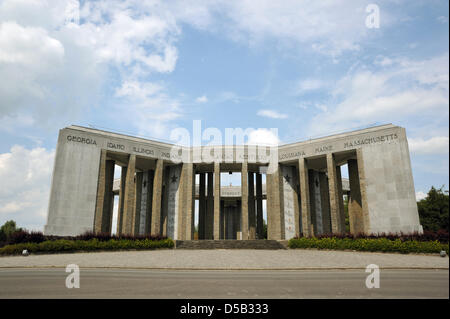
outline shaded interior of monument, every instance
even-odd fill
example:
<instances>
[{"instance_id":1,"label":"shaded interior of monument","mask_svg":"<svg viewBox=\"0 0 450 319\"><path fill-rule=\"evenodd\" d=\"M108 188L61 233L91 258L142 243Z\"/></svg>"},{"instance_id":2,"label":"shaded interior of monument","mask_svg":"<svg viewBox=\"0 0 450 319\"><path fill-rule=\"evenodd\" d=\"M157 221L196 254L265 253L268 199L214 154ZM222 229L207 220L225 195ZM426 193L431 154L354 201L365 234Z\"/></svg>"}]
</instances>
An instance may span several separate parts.
<instances>
[{"instance_id":1,"label":"shaded interior of monument","mask_svg":"<svg viewBox=\"0 0 450 319\"><path fill-rule=\"evenodd\" d=\"M195 227L193 239L243 239L243 226L248 230L248 239L267 239L267 231L264 226L268 225L270 233L272 205L280 205L286 239L291 231L298 235L315 235L348 231L352 233L362 232L364 225L358 164L355 150L333 154L332 173L326 155L316 156L304 160L307 173L302 176L299 161L295 161L279 164L279 173L267 175L267 164L247 163L244 168L242 163L219 163L219 173L214 164L194 164L195 182L195 214L192 222ZM152 206L156 160L143 157L136 156L133 170L128 170L130 155L107 151L105 171L105 191L104 212L101 223L96 229L101 229L102 233L124 234L123 215L124 202L131 199L124 196L126 187L134 187L134 195L135 215L133 219L134 234L145 235L151 233ZM176 196L180 181L178 173L183 165L164 162L161 195L161 213L160 234L164 236L175 237L174 222L169 221L182 203ZM216 183L219 183L220 197L219 238L214 238L214 224L215 190ZM266 185L273 187L279 186L282 191L281 202L285 194L295 196L295 201L286 200L282 203L272 203L268 196L272 190L266 189ZM337 201L339 209L334 218L329 206L332 200ZM330 178L335 178L337 194L330 194ZM248 206L248 220L242 220L242 205ZM303 222L305 205L308 205L310 222ZM277 175L278 179L276 183L266 181ZM301 192L302 180L308 191ZM308 200L304 201L299 194L307 194ZM130 180L130 171L133 176L132 184L126 182ZM310 225L311 229L304 231L305 225ZM341 178L348 171L348 178ZM246 189L241 188L243 184L248 185ZM231 184L225 181L232 180Z\"/></svg>"}]
</instances>

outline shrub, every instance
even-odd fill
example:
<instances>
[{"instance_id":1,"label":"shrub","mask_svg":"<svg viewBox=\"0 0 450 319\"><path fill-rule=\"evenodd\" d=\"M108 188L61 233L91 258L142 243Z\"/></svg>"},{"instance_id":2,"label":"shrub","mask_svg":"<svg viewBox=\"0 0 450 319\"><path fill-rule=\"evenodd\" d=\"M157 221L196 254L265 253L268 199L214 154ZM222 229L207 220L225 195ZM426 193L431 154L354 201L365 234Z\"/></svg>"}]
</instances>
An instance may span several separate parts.
<instances>
[{"instance_id":1,"label":"shrub","mask_svg":"<svg viewBox=\"0 0 450 319\"><path fill-rule=\"evenodd\" d=\"M170 239L152 240L148 238L142 239L118 239L100 240L96 238L94 238L87 240L72 240L66 239L48 240L38 243L27 242L7 245L1 248L0 249L0 255L10 255L21 254L24 249L27 249L30 253L43 252L51 253L64 252L85 251L108 250L146 249L173 248L174 242Z\"/></svg>"},{"instance_id":2,"label":"shrub","mask_svg":"<svg viewBox=\"0 0 450 319\"><path fill-rule=\"evenodd\" d=\"M449 244L440 242L436 240L432 241L421 241L413 239L404 240L404 238L392 238L388 237L376 238L353 238L342 236L336 236L334 237L304 237L291 239L288 244L289 248L312 248L336 250L346 250L346 249L359 251L382 252L416 253L439 253L442 249L449 253Z\"/></svg>"},{"instance_id":3,"label":"shrub","mask_svg":"<svg viewBox=\"0 0 450 319\"><path fill-rule=\"evenodd\" d=\"M26 230L20 230L11 234L9 239L7 243L9 244L28 243L26 242L35 243L39 243L45 241L46 239L42 232L32 231L30 232Z\"/></svg>"}]
</instances>

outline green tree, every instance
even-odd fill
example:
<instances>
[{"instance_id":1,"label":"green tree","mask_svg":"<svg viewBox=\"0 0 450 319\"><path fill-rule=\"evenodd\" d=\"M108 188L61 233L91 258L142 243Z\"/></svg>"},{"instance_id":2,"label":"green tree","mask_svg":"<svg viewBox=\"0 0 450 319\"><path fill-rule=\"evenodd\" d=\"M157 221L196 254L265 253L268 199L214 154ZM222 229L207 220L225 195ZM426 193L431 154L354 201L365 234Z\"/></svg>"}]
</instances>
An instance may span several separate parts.
<instances>
[{"instance_id":1,"label":"green tree","mask_svg":"<svg viewBox=\"0 0 450 319\"><path fill-rule=\"evenodd\" d=\"M442 188L437 189L432 187L425 198L417 202L420 220L424 230L435 231L442 229L449 231L449 194L448 190L443 190L444 186L440 187Z\"/></svg>"},{"instance_id":2,"label":"green tree","mask_svg":"<svg viewBox=\"0 0 450 319\"><path fill-rule=\"evenodd\" d=\"M0 228L0 241L7 241L14 232L19 231L22 229L18 228L17 229L16 222L12 220L11 220L4 223Z\"/></svg>"}]
</instances>

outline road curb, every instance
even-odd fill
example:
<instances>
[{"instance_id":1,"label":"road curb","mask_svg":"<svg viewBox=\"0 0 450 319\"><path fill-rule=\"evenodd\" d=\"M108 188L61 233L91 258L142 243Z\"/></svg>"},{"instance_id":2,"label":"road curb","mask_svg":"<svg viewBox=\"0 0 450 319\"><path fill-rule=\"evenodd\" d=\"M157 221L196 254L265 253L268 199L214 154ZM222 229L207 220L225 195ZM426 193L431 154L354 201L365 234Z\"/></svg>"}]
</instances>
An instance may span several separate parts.
<instances>
[{"instance_id":1,"label":"road curb","mask_svg":"<svg viewBox=\"0 0 450 319\"><path fill-rule=\"evenodd\" d=\"M182 270L193 271L197 270L200 271L289 271L312 270L366 270L366 267L300 267L278 268L237 268L215 267L203 267L205 268L197 267L135 267L113 266L80 266L80 268L87 269L108 269L131 270L165 270L184 271ZM449 270L449 267L404 267L389 266L385 267L380 267L380 270ZM67 265L53 266L0 266L0 270L3 269L51 269L60 268L65 269Z\"/></svg>"}]
</instances>

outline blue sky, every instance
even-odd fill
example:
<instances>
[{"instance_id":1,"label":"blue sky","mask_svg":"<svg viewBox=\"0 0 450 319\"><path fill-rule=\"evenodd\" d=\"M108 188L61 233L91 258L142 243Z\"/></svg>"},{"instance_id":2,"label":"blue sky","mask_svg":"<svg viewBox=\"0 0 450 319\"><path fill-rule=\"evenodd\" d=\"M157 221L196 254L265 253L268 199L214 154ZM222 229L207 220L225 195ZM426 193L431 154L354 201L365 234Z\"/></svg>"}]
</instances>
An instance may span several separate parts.
<instances>
[{"instance_id":1,"label":"blue sky","mask_svg":"<svg viewBox=\"0 0 450 319\"><path fill-rule=\"evenodd\" d=\"M420 199L432 185L448 187L449 109L449 66L448 1L249 1L152 1L0 0L0 208L0 225L11 218L29 229L41 229L45 223L54 154L58 130L70 124L88 125L168 141L172 128L183 127L191 131L193 120L202 120L202 127L257 129L254 142L278 141L285 143L374 124L391 123L405 127L408 135L416 192ZM368 28L366 6L372 3L379 7L380 28ZM266 133L271 128L278 128L278 137Z\"/></svg>"}]
</instances>

